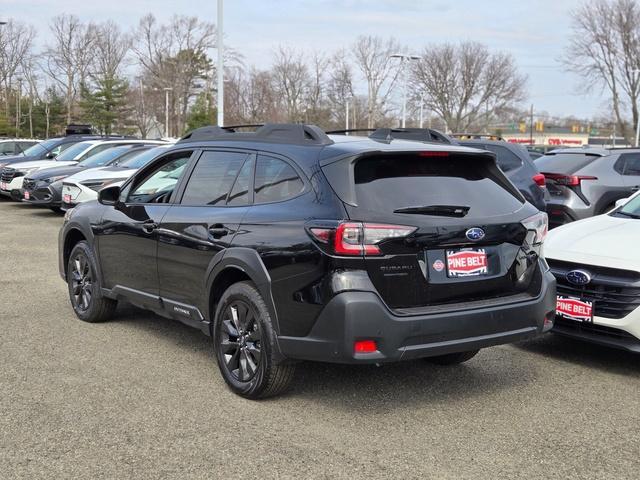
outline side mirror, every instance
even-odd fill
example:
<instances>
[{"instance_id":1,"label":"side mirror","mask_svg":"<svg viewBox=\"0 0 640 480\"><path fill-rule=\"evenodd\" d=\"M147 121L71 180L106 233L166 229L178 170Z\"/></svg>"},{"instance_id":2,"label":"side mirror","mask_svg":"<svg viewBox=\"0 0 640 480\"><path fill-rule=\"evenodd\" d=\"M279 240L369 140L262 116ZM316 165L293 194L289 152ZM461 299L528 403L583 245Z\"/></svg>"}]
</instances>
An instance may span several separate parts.
<instances>
[{"instance_id":1,"label":"side mirror","mask_svg":"<svg viewBox=\"0 0 640 480\"><path fill-rule=\"evenodd\" d=\"M49 159L54 159L57 155L53 152L49 152L48 154L47 152L46 158Z\"/></svg>"},{"instance_id":2,"label":"side mirror","mask_svg":"<svg viewBox=\"0 0 640 480\"><path fill-rule=\"evenodd\" d=\"M615 207L618 208L624 206L629 200L629 198L624 198L617 200L615 203Z\"/></svg>"},{"instance_id":3,"label":"side mirror","mask_svg":"<svg viewBox=\"0 0 640 480\"><path fill-rule=\"evenodd\" d=\"M120 186L109 186L100 190L98 194L98 202L104 205L108 205L112 206L117 204L119 200L121 192Z\"/></svg>"}]
</instances>

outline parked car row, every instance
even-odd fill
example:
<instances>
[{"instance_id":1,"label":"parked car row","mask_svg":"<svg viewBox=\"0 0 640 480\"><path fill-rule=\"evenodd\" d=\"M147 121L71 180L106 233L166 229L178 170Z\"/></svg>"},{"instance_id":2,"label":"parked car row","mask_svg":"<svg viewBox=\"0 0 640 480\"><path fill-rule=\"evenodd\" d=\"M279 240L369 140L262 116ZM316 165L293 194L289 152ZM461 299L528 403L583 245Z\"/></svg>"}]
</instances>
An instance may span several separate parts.
<instances>
[{"instance_id":1,"label":"parked car row","mask_svg":"<svg viewBox=\"0 0 640 480\"><path fill-rule=\"evenodd\" d=\"M613 199L610 213L549 230L547 212L555 197L549 193L559 181L557 166L546 178L538 171L556 161L582 169L610 156L558 151L533 162L524 148L497 140L476 138L458 140L429 129L387 129L326 132L309 124L266 124L251 132L239 127L206 127L193 131L173 145L130 139L80 139L52 160L10 163L1 172L14 174L5 191L17 190L22 201L67 210L59 239L60 274L67 283L71 305L79 319L95 323L110 318L121 299L199 329L212 339L220 373L232 391L248 398L261 398L282 392L290 382L298 360L344 363L383 363L422 357L446 365L470 360L481 348L527 339L552 331L640 353L640 262L633 250L634 231L640 228L640 196ZM611 170L633 171L625 152L617 152ZM579 183L597 176L588 170L577 173ZM584 193L579 185L571 194Z\"/></svg>"},{"instance_id":2,"label":"parked car row","mask_svg":"<svg viewBox=\"0 0 640 480\"><path fill-rule=\"evenodd\" d=\"M82 172L93 172L97 179L101 174L101 167L118 165L128 169L129 161L155 146L167 145L167 142L152 140L141 140L123 137L103 137L79 135L71 135L64 137L48 140L33 146L39 150L28 150L21 155L2 158L0 162L0 195L8 196L17 201L21 200L37 205L46 206L55 211L63 209L63 180L74 177ZM119 179L114 177L113 181L124 180L130 173L126 173ZM88 197L96 199L95 188L94 195ZM108 173L104 178L110 178Z\"/></svg>"}]
</instances>

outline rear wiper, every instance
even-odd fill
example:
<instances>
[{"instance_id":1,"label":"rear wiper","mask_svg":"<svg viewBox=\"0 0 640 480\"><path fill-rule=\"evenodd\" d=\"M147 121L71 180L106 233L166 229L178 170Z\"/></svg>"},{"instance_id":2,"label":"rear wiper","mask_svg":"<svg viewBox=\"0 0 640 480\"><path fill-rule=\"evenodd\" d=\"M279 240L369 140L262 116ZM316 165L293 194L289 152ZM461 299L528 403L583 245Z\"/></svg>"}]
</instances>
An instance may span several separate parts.
<instances>
[{"instance_id":1,"label":"rear wiper","mask_svg":"<svg viewBox=\"0 0 640 480\"><path fill-rule=\"evenodd\" d=\"M617 211L619 212L615 212L615 214L623 215L624 216L635 219L640 219L640 215L635 214L622 211Z\"/></svg>"},{"instance_id":2,"label":"rear wiper","mask_svg":"<svg viewBox=\"0 0 640 480\"><path fill-rule=\"evenodd\" d=\"M465 217L471 208L467 206L447 205L431 205L429 206L418 206L406 207L394 210L393 213L408 214L419 214L439 216L460 217Z\"/></svg>"}]
</instances>

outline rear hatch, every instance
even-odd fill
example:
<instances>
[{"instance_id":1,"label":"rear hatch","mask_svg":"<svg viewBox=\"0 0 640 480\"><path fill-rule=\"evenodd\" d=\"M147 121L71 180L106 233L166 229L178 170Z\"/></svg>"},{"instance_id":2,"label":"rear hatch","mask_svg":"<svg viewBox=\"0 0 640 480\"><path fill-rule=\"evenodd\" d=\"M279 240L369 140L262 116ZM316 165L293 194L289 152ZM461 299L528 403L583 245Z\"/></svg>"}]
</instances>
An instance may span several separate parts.
<instances>
[{"instance_id":1,"label":"rear hatch","mask_svg":"<svg viewBox=\"0 0 640 480\"><path fill-rule=\"evenodd\" d=\"M551 152L537 159L535 163L541 173L545 176L547 189L552 199L560 200L569 198L574 194L581 198L588 203L582 194L582 183L586 181L594 181L598 178L591 176L577 175L578 172L595 161L602 156L600 153L594 153L577 150L575 153L564 152L555 154Z\"/></svg>"},{"instance_id":2,"label":"rear hatch","mask_svg":"<svg viewBox=\"0 0 640 480\"><path fill-rule=\"evenodd\" d=\"M370 279L387 305L393 309L411 313L412 309L437 308L455 303L481 304L508 296L537 294L536 280L540 280L536 261L538 252L528 245L534 243L522 221L537 213L496 166L494 156L488 152L456 151L436 151L432 152L376 152L338 161L323 167L323 172L344 204L352 226L361 225L365 246L362 254ZM368 246L366 238L370 238L374 246ZM538 220L547 216L538 213Z\"/></svg>"}]
</instances>

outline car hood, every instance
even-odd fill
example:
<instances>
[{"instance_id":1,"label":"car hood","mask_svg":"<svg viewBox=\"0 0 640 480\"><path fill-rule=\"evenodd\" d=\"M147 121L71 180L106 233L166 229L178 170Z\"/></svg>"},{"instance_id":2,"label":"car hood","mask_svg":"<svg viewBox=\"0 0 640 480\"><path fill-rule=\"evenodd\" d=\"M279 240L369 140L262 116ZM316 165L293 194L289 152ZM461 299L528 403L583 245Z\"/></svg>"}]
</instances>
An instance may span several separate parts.
<instances>
[{"instance_id":1,"label":"car hood","mask_svg":"<svg viewBox=\"0 0 640 480\"><path fill-rule=\"evenodd\" d=\"M544 256L549 259L614 268L640 271L640 250L637 246L640 235L640 219L616 217L605 214L567 224L550 231L543 247Z\"/></svg>"},{"instance_id":2,"label":"car hood","mask_svg":"<svg viewBox=\"0 0 640 480\"><path fill-rule=\"evenodd\" d=\"M79 172L85 168L75 165L71 165L69 166L64 166L47 168L43 168L29 174L29 178L36 180L43 180L49 178L60 176L64 175L69 176Z\"/></svg>"},{"instance_id":3,"label":"car hood","mask_svg":"<svg viewBox=\"0 0 640 480\"><path fill-rule=\"evenodd\" d=\"M10 165L10 167L16 169L47 168L63 166L71 165L75 165L78 163L74 161L66 161L44 160L37 160L33 161L29 161L17 162Z\"/></svg>"},{"instance_id":4,"label":"car hood","mask_svg":"<svg viewBox=\"0 0 640 480\"><path fill-rule=\"evenodd\" d=\"M100 168L85 169L65 179L65 183L75 183L87 180L93 180L113 178L128 178L136 172L136 169L117 167L98 167Z\"/></svg>"}]
</instances>

